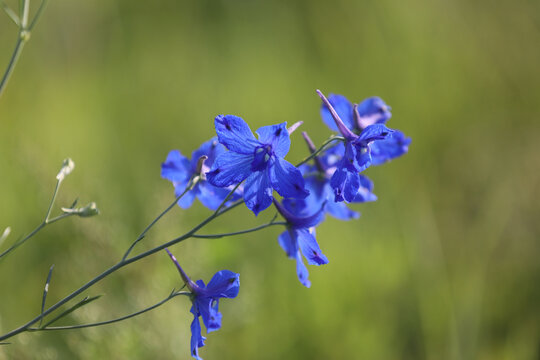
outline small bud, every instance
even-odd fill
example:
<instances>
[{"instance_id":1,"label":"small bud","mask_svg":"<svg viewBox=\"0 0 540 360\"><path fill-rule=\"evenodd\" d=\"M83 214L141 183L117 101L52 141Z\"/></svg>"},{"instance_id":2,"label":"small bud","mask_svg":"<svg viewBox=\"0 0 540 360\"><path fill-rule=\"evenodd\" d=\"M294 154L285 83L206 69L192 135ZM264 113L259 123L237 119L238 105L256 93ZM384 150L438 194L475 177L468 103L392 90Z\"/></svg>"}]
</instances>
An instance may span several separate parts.
<instances>
[{"instance_id":1,"label":"small bud","mask_svg":"<svg viewBox=\"0 0 540 360\"><path fill-rule=\"evenodd\" d=\"M204 162L208 159L208 156L206 155L202 155L198 160L197 164L196 173L197 174L203 175L206 171L208 171L207 167L204 166Z\"/></svg>"},{"instance_id":2,"label":"small bud","mask_svg":"<svg viewBox=\"0 0 540 360\"><path fill-rule=\"evenodd\" d=\"M81 208L75 208L77 209L69 208L61 208L62 211L67 214L73 214L82 217L90 217L99 214L99 210L95 202L92 202L87 205Z\"/></svg>"},{"instance_id":3,"label":"small bud","mask_svg":"<svg viewBox=\"0 0 540 360\"><path fill-rule=\"evenodd\" d=\"M63 181L66 176L70 174L73 170L75 165L73 161L69 158L66 158L63 162L62 167L56 177L57 181Z\"/></svg>"}]
</instances>

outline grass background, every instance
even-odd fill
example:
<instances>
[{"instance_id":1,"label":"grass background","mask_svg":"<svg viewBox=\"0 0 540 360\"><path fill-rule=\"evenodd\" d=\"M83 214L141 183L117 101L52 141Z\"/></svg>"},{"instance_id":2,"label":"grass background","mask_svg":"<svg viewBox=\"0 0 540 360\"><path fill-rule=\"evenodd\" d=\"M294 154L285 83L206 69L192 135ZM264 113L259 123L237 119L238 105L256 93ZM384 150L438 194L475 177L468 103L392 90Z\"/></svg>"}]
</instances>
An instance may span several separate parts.
<instances>
[{"instance_id":1,"label":"grass background","mask_svg":"<svg viewBox=\"0 0 540 360\"><path fill-rule=\"evenodd\" d=\"M540 4L536 1L397 1L307 0L91 1L52 0L34 32L0 103L0 228L12 226L11 240L30 231L44 215L62 159L70 155L77 167L64 183L57 202L64 207L78 197L84 203L95 200L103 214L90 219L69 219L49 227L0 263L0 333L4 333L39 314L42 287L50 264L56 264L48 300L51 304L117 261L134 238L172 199L172 186L160 177L160 164L172 148L188 154L213 135L213 118L220 113L241 115L253 129L266 124L304 120L303 127L318 144L330 134L319 118L319 101L314 89L343 94L357 102L370 95L380 95L394 110L389 126L402 130L414 140L406 157L366 172L374 181L378 202L354 206L363 215L358 221L344 222L329 218L318 230L319 243L331 262L324 267L310 267L311 290L303 288L296 279L294 262L286 258L275 240L281 229L271 228L255 234L218 240L190 240L171 248L192 277L207 279L224 267L241 273L242 286L239 298L222 302L223 329L210 335L201 355L206 359L532 359L540 358L540 70ZM0 359L172 359L189 357L189 301L180 297L157 310L121 324L77 331L23 334L12 339L13 345L0 347ZM164 254L158 254L118 272L89 291L87 295L106 294L97 302L73 314L64 323L79 323L113 318L155 303L181 284L177 272ZM177 208L142 242L141 250L178 235L209 213L199 203L187 212ZM207 232L233 231L266 221L274 212L263 212L257 220L245 209L239 209L208 227ZM16 28L4 14L0 19L0 64L7 65L16 37ZM295 133L288 159L294 163L307 154L299 135Z\"/></svg>"}]
</instances>

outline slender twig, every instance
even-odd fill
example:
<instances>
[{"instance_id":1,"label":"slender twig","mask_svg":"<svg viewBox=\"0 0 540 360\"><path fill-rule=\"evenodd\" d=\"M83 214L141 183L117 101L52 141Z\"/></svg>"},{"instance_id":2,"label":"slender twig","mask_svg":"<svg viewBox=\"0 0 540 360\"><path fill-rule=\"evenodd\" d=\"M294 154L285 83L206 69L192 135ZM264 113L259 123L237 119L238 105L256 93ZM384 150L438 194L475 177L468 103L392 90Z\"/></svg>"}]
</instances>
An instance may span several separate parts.
<instances>
[{"instance_id":1,"label":"slender twig","mask_svg":"<svg viewBox=\"0 0 540 360\"><path fill-rule=\"evenodd\" d=\"M43 296L42 300L41 313L40 328L43 320L43 313L45 309L46 299L48 294L50 281L51 281L52 274L54 267L54 263L50 268L44 288Z\"/></svg>"},{"instance_id":2,"label":"slender twig","mask_svg":"<svg viewBox=\"0 0 540 360\"><path fill-rule=\"evenodd\" d=\"M23 238L17 241L7 249L0 254L0 259L8 254L23 244L31 238L47 225L51 224L57 221L74 214L63 214L52 219L49 219L49 217L56 199L60 186L62 180L57 180L53 194L46 214L44 219L33 231Z\"/></svg>"},{"instance_id":3,"label":"slender twig","mask_svg":"<svg viewBox=\"0 0 540 360\"><path fill-rule=\"evenodd\" d=\"M64 311L60 314L45 324L43 327L44 328L52 324L71 313L79 308L92 302L100 298L103 295L97 295L99 296L88 297L88 296L84 298L76 304L73 306ZM46 314L44 313L42 313L41 319Z\"/></svg>"},{"instance_id":4,"label":"slender twig","mask_svg":"<svg viewBox=\"0 0 540 360\"><path fill-rule=\"evenodd\" d=\"M240 183L239 183L233 187L233 188L227 195L215 211L214 214L218 214L219 212L225 205L233 195L238 188L242 183L241 181Z\"/></svg>"},{"instance_id":5,"label":"slender twig","mask_svg":"<svg viewBox=\"0 0 540 360\"><path fill-rule=\"evenodd\" d=\"M301 161L296 165L297 167L307 162L329 147L328 145L335 141L345 141L345 138L344 138L340 136L332 136L323 143L317 150L313 152L307 157Z\"/></svg>"},{"instance_id":6,"label":"slender twig","mask_svg":"<svg viewBox=\"0 0 540 360\"><path fill-rule=\"evenodd\" d=\"M144 309L130 314L125 316L105 321L98 322L85 324L64 326L48 327L28 328L28 331L47 331L62 330L77 329L93 327L101 326L110 324L122 321L139 315L152 310L164 304L175 297L180 295L184 295L188 296L192 293L185 291L180 291L176 292L172 292L168 297L153 305Z\"/></svg>"},{"instance_id":7,"label":"slender twig","mask_svg":"<svg viewBox=\"0 0 540 360\"><path fill-rule=\"evenodd\" d=\"M196 177L191 179L183 192L161 213L147 226L130 246L123 256L121 261L124 261L129 255L138 242L139 242L144 238L146 234L164 215L170 211L187 192L191 191L196 184L200 181L200 177Z\"/></svg>"},{"instance_id":8,"label":"slender twig","mask_svg":"<svg viewBox=\"0 0 540 360\"><path fill-rule=\"evenodd\" d=\"M221 238L231 236L239 235L254 232L271 226L282 225L284 226L288 224L285 222L275 222L274 220L276 219L277 215L277 213L272 220L268 223L252 228L235 232L216 234L210 234L206 235L202 234L201 235L195 234L191 236L194 238L210 238L208 239L217 238Z\"/></svg>"},{"instance_id":9,"label":"slender twig","mask_svg":"<svg viewBox=\"0 0 540 360\"><path fill-rule=\"evenodd\" d=\"M40 6L36 12L32 21L28 28L29 31L32 31L40 17L41 17L43 11L48 1L49 0L42 0Z\"/></svg>"}]
</instances>

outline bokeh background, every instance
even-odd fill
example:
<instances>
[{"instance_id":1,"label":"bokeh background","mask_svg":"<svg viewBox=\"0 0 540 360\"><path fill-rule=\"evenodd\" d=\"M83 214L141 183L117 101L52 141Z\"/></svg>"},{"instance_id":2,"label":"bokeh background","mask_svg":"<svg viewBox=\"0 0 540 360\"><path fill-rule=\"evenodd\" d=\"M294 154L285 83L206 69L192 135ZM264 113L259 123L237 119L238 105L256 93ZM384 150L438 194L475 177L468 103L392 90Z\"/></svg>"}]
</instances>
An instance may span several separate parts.
<instances>
[{"instance_id":1,"label":"bokeh background","mask_svg":"<svg viewBox=\"0 0 540 360\"><path fill-rule=\"evenodd\" d=\"M43 286L50 264L56 264L48 300L51 304L117 261L138 233L173 199L172 184L160 178L160 164L172 148L188 154L213 135L213 118L220 113L241 115L253 128L274 123L304 121L303 127L318 144L330 135L318 116L320 103L314 89L343 94L357 102L370 95L380 95L394 110L389 126L400 129L414 139L407 156L365 172L374 180L378 202L354 206L363 216L357 221L343 222L330 218L318 228L319 243L331 262L323 267L310 267L311 290L299 285L294 266L277 244L278 227L254 234L217 240L189 240L171 248L192 277L207 279L224 267L241 273L242 289L237 299L222 301L223 329L210 335L200 354L206 359L540 359L540 1L345 0L323 1L200 0L196 1L52 0L32 35L0 103L0 227L12 226L12 234L3 247L33 229L44 215L62 159L70 155L77 165L62 187L57 204L67 206L78 196L82 203L96 200L102 214L88 219L71 218L51 226L0 263L0 333L6 332L39 314ZM155 311L117 325L68 332L28 333L13 338L11 346L0 346L0 359L189 359L189 300L178 298ZM164 298L181 280L166 255L157 254L110 277L85 294L106 296L64 320L64 325L102 320L132 312ZM209 214L198 202L188 212L176 208L151 232L138 249L143 250L182 233ZM230 213L204 230L208 233L238 230L265 222L274 214L270 209L255 218L245 207ZM6 67L16 39L16 28L3 13L0 17L0 68ZM295 163L307 154L299 133L295 133L288 159Z\"/></svg>"}]
</instances>

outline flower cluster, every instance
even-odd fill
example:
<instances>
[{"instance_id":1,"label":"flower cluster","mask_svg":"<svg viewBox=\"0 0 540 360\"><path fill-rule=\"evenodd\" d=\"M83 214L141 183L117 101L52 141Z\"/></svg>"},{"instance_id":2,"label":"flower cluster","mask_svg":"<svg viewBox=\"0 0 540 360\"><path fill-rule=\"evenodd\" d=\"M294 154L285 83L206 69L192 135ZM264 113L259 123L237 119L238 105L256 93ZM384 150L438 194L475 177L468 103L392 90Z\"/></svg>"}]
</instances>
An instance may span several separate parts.
<instances>
[{"instance_id":1,"label":"flower cluster","mask_svg":"<svg viewBox=\"0 0 540 360\"><path fill-rule=\"evenodd\" d=\"M390 107L379 97L368 98L358 104L352 104L342 95L330 95L327 99L321 92L317 91L322 100L321 117L331 130L339 132L331 137L321 148L316 149L306 132L302 134L312 154L297 167L284 159L291 146L290 134L295 130L296 126L288 128L286 123L261 127L256 132L257 138L243 119L233 115L218 115L214 121L217 138L212 138L193 153L191 162L178 151L171 151L162 166L162 176L173 182L176 195L182 198L177 203L184 208L189 207L196 196L207 207L218 212L222 206L231 206L225 202L242 198L246 205L256 216L273 204L280 215L284 218L285 230L278 236L278 242L289 258L296 260L297 277L302 285L310 287L305 259L309 265L321 265L329 263L327 257L322 253L315 236L315 227L321 223L327 213L338 219L345 220L357 218L360 214L348 208L347 204L374 201L378 198L373 193L373 182L362 173L371 165L379 165L406 153L411 140L399 131L388 128L385 124L391 117ZM238 275L226 270L217 273L206 287L202 281L193 284L173 258L186 284L192 293L193 305L191 311L195 317L192 326L192 355L198 359L198 348L204 345L198 317L202 316L208 332L219 329L222 315L217 312L218 299L222 297L232 298L237 295L239 286ZM281 198L275 198L274 190Z\"/></svg>"}]
</instances>

